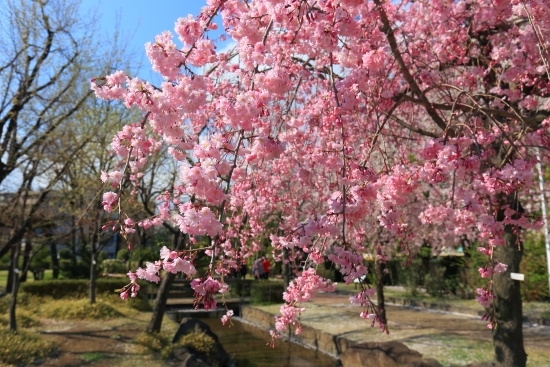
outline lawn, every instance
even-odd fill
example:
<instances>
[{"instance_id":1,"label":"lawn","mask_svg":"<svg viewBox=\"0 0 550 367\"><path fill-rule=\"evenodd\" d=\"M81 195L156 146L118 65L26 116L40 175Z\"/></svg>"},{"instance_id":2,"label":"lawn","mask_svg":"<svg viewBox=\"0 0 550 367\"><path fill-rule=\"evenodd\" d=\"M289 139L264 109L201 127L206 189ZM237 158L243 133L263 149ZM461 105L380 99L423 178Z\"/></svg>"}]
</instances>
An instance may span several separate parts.
<instances>
[{"instance_id":1,"label":"lawn","mask_svg":"<svg viewBox=\"0 0 550 367\"><path fill-rule=\"evenodd\" d=\"M7 285L8 272L7 270L0 270L0 289L5 289L6 283ZM51 279L53 278L53 274L51 269L47 269L44 273L44 279ZM29 271L27 277L27 282L31 282L35 281L33 275L33 273Z\"/></svg>"},{"instance_id":2,"label":"lawn","mask_svg":"<svg viewBox=\"0 0 550 367\"><path fill-rule=\"evenodd\" d=\"M453 296L437 298L430 295L420 290L413 296L402 287L384 287L384 294L386 301L390 300L392 298L411 300L421 302L445 305L451 305L454 307L474 313L477 313L484 310L474 299L461 299ZM523 314L535 319L543 318L550 321L550 302L530 301L529 302L523 301ZM346 292L358 292L359 290L357 286L353 284L348 285L340 282L337 286L337 291Z\"/></svg>"}]
</instances>

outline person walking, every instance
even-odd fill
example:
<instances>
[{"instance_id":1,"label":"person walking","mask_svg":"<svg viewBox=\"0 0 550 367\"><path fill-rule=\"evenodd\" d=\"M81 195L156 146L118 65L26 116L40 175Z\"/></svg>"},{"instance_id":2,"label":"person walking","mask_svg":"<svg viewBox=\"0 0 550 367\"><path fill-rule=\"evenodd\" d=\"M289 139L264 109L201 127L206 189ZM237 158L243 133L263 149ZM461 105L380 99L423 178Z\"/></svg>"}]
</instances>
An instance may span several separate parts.
<instances>
[{"instance_id":1,"label":"person walking","mask_svg":"<svg viewBox=\"0 0 550 367\"><path fill-rule=\"evenodd\" d=\"M253 264L252 269L252 273L255 279L258 280L262 278L263 278L264 272L262 264L262 258L258 258Z\"/></svg>"}]
</instances>

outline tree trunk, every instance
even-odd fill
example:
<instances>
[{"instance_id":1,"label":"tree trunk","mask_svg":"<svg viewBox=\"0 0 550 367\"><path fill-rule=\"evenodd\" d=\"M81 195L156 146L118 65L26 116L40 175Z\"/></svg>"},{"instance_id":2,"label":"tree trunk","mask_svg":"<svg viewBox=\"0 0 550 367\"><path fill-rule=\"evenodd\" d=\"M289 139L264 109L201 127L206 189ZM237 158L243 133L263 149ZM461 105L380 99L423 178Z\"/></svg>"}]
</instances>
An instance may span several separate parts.
<instances>
[{"instance_id":1,"label":"tree trunk","mask_svg":"<svg viewBox=\"0 0 550 367\"><path fill-rule=\"evenodd\" d=\"M523 250L523 245L518 235L516 227L508 225L505 228L505 245L496 247L494 254L497 260L508 265L508 270L504 273L494 275L493 288L495 299L494 305L497 324L493 332L493 341L497 367L525 367L527 358L524 348L522 327L523 319L521 294L519 281L510 279L510 272L519 273ZM505 201L512 208L520 213L521 209L518 202L510 196ZM497 216L497 220L502 221L504 217L502 206Z\"/></svg>"},{"instance_id":2,"label":"tree trunk","mask_svg":"<svg viewBox=\"0 0 550 367\"><path fill-rule=\"evenodd\" d=\"M7 281L6 286L6 293L12 294L11 293L13 288L14 278L14 272L18 265L18 246L20 245L15 244L17 245L12 245L10 255L10 260L9 264Z\"/></svg>"},{"instance_id":3,"label":"tree trunk","mask_svg":"<svg viewBox=\"0 0 550 367\"><path fill-rule=\"evenodd\" d=\"M167 300L168 292L177 274L171 273L166 273L159 286L156 297L152 315L151 319L146 329L146 332L153 333L159 333L161 329L164 314Z\"/></svg>"},{"instance_id":4,"label":"tree trunk","mask_svg":"<svg viewBox=\"0 0 550 367\"><path fill-rule=\"evenodd\" d=\"M11 297L9 307L9 329L12 333L17 331L16 315L17 297L19 286L19 272L17 268L18 259L19 253L19 249L20 245L15 245L13 254L12 258L11 271L12 269L11 276L12 280L11 293Z\"/></svg>"},{"instance_id":5,"label":"tree trunk","mask_svg":"<svg viewBox=\"0 0 550 367\"><path fill-rule=\"evenodd\" d=\"M97 265L97 261L98 243L100 239L100 233L98 228L96 228L95 238L92 239L91 244L91 252L90 267L89 298L90 304L95 304L96 300L96 279L97 275L96 273ZM97 226L99 227L99 223Z\"/></svg>"},{"instance_id":6,"label":"tree trunk","mask_svg":"<svg viewBox=\"0 0 550 367\"><path fill-rule=\"evenodd\" d=\"M89 294L89 298L90 304L95 304L96 300L96 255L94 250L91 255L90 269L90 273Z\"/></svg>"},{"instance_id":7,"label":"tree trunk","mask_svg":"<svg viewBox=\"0 0 550 367\"><path fill-rule=\"evenodd\" d=\"M59 277L59 262L57 249L55 241L50 241L50 251L52 267L52 275L53 279L58 279Z\"/></svg>"},{"instance_id":8,"label":"tree trunk","mask_svg":"<svg viewBox=\"0 0 550 367\"><path fill-rule=\"evenodd\" d=\"M72 232L71 251L71 268L75 270L77 263L77 258L76 254L77 250L77 240L78 242L77 236L76 221L73 215L73 222L72 224L73 228ZM81 234L81 238L84 238L83 233L82 226L79 226L78 229Z\"/></svg>"},{"instance_id":9,"label":"tree trunk","mask_svg":"<svg viewBox=\"0 0 550 367\"><path fill-rule=\"evenodd\" d=\"M21 282L26 282L27 278L28 270L30 266L30 260L32 248L32 243L30 239L26 239L25 244L24 252L23 254L23 258L22 271L19 280Z\"/></svg>"},{"instance_id":10,"label":"tree trunk","mask_svg":"<svg viewBox=\"0 0 550 367\"><path fill-rule=\"evenodd\" d=\"M166 273L158 289L151 319L146 329L146 332L153 333L159 333L161 329L164 314L167 300L168 292L177 274L170 273ZM177 252L183 250L187 243L187 235L184 235L180 241L181 233L178 231L173 233L173 246Z\"/></svg>"},{"instance_id":11,"label":"tree trunk","mask_svg":"<svg viewBox=\"0 0 550 367\"><path fill-rule=\"evenodd\" d=\"M383 269L384 263L375 258L376 278L376 284L377 304L379 311L378 315L381 321L385 325L387 325L387 320L385 307L384 288L383 280L384 274Z\"/></svg>"}]
</instances>

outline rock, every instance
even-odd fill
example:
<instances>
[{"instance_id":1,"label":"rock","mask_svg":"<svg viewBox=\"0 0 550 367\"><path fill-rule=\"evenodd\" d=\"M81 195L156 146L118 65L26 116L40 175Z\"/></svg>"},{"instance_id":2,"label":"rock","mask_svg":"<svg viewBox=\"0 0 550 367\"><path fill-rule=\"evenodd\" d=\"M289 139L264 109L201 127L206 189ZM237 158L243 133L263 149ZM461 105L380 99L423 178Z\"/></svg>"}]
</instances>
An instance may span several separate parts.
<instances>
[{"instance_id":1,"label":"rock","mask_svg":"<svg viewBox=\"0 0 550 367\"><path fill-rule=\"evenodd\" d=\"M439 363L432 359L423 359L420 353L410 349L402 343L394 341L388 342L372 342L356 344L347 349L346 351L339 355L343 367L356 367L360 366L379 367L442 367Z\"/></svg>"},{"instance_id":2,"label":"rock","mask_svg":"<svg viewBox=\"0 0 550 367\"><path fill-rule=\"evenodd\" d=\"M177 347L172 353L170 357L170 361L172 366L177 367L210 367L213 365L206 361L196 354L185 347Z\"/></svg>"},{"instance_id":3,"label":"rock","mask_svg":"<svg viewBox=\"0 0 550 367\"><path fill-rule=\"evenodd\" d=\"M207 324L198 319L190 318L182 319L171 343L176 343L184 336L191 333L203 333L214 340L214 349L212 355L216 356L214 361L211 356L198 352L189 347L184 346L175 348L170 357L171 365L175 367L208 367L214 365L222 367L232 365L228 354L219 341L217 335L212 332Z\"/></svg>"}]
</instances>

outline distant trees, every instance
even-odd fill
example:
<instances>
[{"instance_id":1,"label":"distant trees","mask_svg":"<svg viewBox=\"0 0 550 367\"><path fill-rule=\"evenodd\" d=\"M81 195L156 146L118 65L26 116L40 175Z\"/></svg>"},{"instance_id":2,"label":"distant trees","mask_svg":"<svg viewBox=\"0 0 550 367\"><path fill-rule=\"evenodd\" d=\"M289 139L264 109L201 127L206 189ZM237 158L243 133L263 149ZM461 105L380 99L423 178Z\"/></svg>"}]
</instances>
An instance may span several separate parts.
<instances>
[{"instance_id":1,"label":"distant trees","mask_svg":"<svg viewBox=\"0 0 550 367\"><path fill-rule=\"evenodd\" d=\"M5 2L0 19L0 28L4 36L0 41L3 52L0 56L0 190L18 192L21 201L26 191L40 186L40 195L28 206L25 217L14 227L13 235L0 249L0 257L22 239L31 226L32 217L43 203L46 197L55 184L69 169L70 161L62 162L51 148L57 132L66 128L77 112L84 107L90 96L86 86L94 49L94 35L93 18L83 22L78 16L78 3L63 0L33 1L16 0ZM76 152L86 144L87 137L82 137L68 152Z\"/></svg>"},{"instance_id":2,"label":"distant trees","mask_svg":"<svg viewBox=\"0 0 550 367\"><path fill-rule=\"evenodd\" d=\"M5 200L1 203L0 224L5 235L0 245L0 258L11 251L12 297L13 308L9 312L14 315L19 279L16 268L21 241L31 235L52 246L52 257L56 257L55 246L52 242L51 220L63 212L62 206L44 208L45 201L54 202L53 191L60 192L64 183L76 174L75 170L78 159L85 165L83 151L96 143L96 147L104 146L115 130L104 129L113 117L108 103L99 103L92 98L89 88L89 80L95 74L105 73L115 67L119 61L115 35L110 39L100 37L95 26L96 20L93 15L80 16L79 2L64 0L44 0L38 1L15 0L3 1L0 13L0 29L3 36L0 40L0 144L0 192L4 193ZM27 240L25 250L27 260L31 254L31 243ZM94 189L99 191L100 185L92 185L88 181L88 194ZM10 329L16 330L15 318L10 318ZM95 166L98 170L93 173L95 183L99 180L99 167ZM128 118L130 112L124 112L124 118ZM109 152L103 152L103 157L109 156Z\"/></svg>"}]
</instances>

